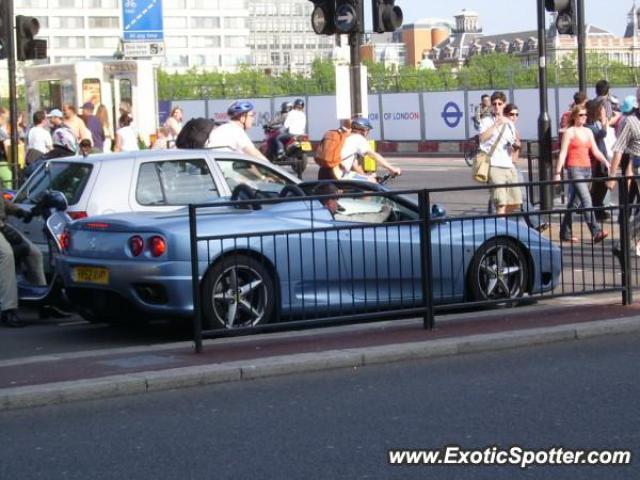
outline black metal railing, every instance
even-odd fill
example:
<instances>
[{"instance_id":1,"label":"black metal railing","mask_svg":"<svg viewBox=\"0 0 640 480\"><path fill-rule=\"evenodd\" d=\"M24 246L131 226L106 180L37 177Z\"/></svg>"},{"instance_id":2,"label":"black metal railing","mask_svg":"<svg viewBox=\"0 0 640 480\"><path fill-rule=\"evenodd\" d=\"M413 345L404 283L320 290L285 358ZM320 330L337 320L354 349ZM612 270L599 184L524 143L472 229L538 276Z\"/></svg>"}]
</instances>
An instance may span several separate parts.
<instances>
[{"instance_id":1,"label":"black metal railing","mask_svg":"<svg viewBox=\"0 0 640 480\"><path fill-rule=\"evenodd\" d=\"M448 310L558 297L620 292L624 304L632 303L632 288L638 281L638 260L631 252L631 214L640 210L640 203L629 203L627 181L614 177L618 192L618 206L520 211L501 216L485 212L491 185L399 191L368 191L307 195L294 189L299 197L260 198L189 206L194 314L194 337L197 351L201 351L203 338L241 335L258 332L422 316L425 328L433 328L436 314ZM459 215L442 217L438 205L442 196L455 192L461 196L480 190L488 193L483 203ZM606 215L602 227L609 232L605 241L593 242L592 233L580 216ZM569 213L574 216L569 235L578 242L560 241L560 224ZM552 182L525 183L514 186L538 189ZM328 210L337 204L346 209L333 214ZM589 181L554 182L557 186Z\"/></svg>"}]
</instances>

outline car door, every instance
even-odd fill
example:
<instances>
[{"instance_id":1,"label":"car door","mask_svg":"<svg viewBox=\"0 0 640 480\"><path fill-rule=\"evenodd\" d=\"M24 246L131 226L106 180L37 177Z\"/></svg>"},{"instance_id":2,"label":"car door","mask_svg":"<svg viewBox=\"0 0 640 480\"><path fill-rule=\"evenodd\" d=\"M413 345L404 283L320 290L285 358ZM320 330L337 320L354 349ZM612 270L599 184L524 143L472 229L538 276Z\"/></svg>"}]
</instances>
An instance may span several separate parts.
<instances>
[{"instance_id":1,"label":"car door","mask_svg":"<svg viewBox=\"0 0 640 480\"><path fill-rule=\"evenodd\" d=\"M220 170L221 176L223 178L230 193L240 184L244 184L254 189L264 193L270 193L277 196L284 186L291 184L296 182L289 177L278 170L262 163L254 161L250 159L227 157L218 154L215 162Z\"/></svg>"}]
</instances>

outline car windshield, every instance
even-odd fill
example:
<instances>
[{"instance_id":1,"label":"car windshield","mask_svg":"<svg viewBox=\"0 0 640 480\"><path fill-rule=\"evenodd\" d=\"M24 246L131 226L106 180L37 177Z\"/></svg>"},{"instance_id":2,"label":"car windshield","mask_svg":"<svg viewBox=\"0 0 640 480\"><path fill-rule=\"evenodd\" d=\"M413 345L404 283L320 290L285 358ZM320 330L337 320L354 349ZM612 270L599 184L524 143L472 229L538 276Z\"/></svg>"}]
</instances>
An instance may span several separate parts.
<instances>
[{"instance_id":1,"label":"car windshield","mask_svg":"<svg viewBox=\"0 0 640 480\"><path fill-rule=\"evenodd\" d=\"M273 192L278 193L282 190L283 186L293 183L292 181L266 166L255 162L244 160L232 160L218 159L217 161L228 184L231 191L239 184L245 184L254 189L265 192Z\"/></svg>"},{"instance_id":2,"label":"car windshield","mask_svg":"<svg viewBox=\"0 0 640 480\"><path fill-rule=\"evenodd\" d=\"M136 188L136 198L139 204L147 206L162 206L185 205L192 203L208 203L220 197L205 159L194 159L192 160L181 160L148 162L141 165Z\"/></svg>"},{"instance_id":3,"label":"car windshield","mask_svg":"<svg viewBox=\"0 0 640 480\"><path fill-rule=\"evenodd\" d=\"M46 190L56 190L62 192L65 196L69 205L75 205L79 200L85 188L93 167L91 163L65 162L48 162L37 170L27 181L15 198L15 203L28 204L34 204L41 193Z\"/></svg>"}]
</instances>

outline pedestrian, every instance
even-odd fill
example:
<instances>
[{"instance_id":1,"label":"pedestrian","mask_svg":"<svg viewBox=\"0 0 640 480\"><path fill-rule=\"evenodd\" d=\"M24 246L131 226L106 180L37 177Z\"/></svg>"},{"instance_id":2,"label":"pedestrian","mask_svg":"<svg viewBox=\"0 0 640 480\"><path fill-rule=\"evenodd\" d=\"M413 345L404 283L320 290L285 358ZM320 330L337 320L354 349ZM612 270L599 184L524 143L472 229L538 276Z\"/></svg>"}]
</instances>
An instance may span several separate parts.
<instances>
[{"instance_id":1,"label":"pedestrian","mask_svg":"<svg viewBox=\"0 0 640 480\"><path fill-rule=\"evenodd\" d=\"M8 157L11 146L11 142L8 128L9 120L9 112L5 107L0 107L0 189L5 188L10 188L12 180L12 172L8 162Z\"/></svg>"},{"instance_id":2,"label":"pedestrian","mask_svg":"<svg viewBox=\"0 0 640 480\"><path fill-rule=\"evenodd\" d=\"M494 91L490 98L492 107L492 116L481 118L480 127L480 149L488 155L493 151L490 157L489 181L490 185L502 185L502 188L492 188L491 195L498 216L511 213L520 208L522 203L521 191L519 187L511 187L510 184L518 183L518 174L513 161L513 147L517 140L515 127L511 120L504 116L504 108L506 104L506 95L500 91Z\"/></svg>"},{"instance_id":3,"label":"pedestrian","mask_svg":"<svg viewBox=\"0 0 640 480\"><path fill-rule=\"evenodd\" d=\"M604 103L600 100L591 100L586 104L587 114L587 120L585 126L590 129L593 134L598 149L608 161L610 158L605 142L605 138L608 132L608 122ZM596 219L599 221L607 220L611 216L606 211L602 209L608 189L604 181L592 181L590 193L593 207L601 207L595 213ZM609 174L607 166L590 153L590 157L592 172L592 178L606 178Z\"/></svg>"},{"instance_id":4,"label":"pedestrian","mask_svg":"<svg viewBox=\"0 0 640 480\"><path fill-rule=\"evenodd\" d=\"M608 125L613 126L618 120L620 113L614 111L612 99L610 93L610 85L608 81L604 79L597 81L595 86L596 94L595 100L602 102L604 106L606 112L606 116L608 121Z\"/></svg>"},{"instance_id":5,"label":"pedestrian","mask_svg":"<svg viewBox=\"0 0 640 480\"><path fill-rule=\"evenodd\" d=\"M627 168L626 174L632 173L636 175L640 175L640 167L633 167L633 157L640 157L640 111L636 108L627 117L615 143L613 147L613 157L611 162L610 171L612 175L616 174L618 168L621 164L622 157L624 153L628 153L631 159ZM631 230L632 243L634 246L633 253L637 255L636 247L640 231L640 223L636 217ZM611 180L607 182L609 189L613 190L616 186L617 180ZM636 97L636 104L640 104L640 89L637 90ZM636 184L640 189L640 179L634 178Z\"/></svg>"},{"instance_id":6,"label":"pedestrian","mask_svg":"<svg viewBox=\"0 0 640 480\"><path fill-rule=\"evenodd\" d=\"M577 91L573 97L573 103L569 107L569 109L562 114L560 121L559 134L559 138L561 144L562 141L562 135L570 125L571 112L574 107L578 106L585 107L588 100L586 93L581 91Z\"/></svg>"},{"instance_id":7,"label":"pedestrian","mask_svg":"<svg viewBox=\"0 0 640 480\"><path fill-rule=\"evenodd\" d=\"M109 121L109 117L107 109L105 105L101 104L98 108L95 115L101 125L104 139L102 152L106 153L111 152L113 147L114 134L111 125Z\"/></svg>"},{"instance_id":8,"label":"pedestrian","mask_svg":"<svg viewBox=\"0 0 640 480\"><path fill-rule=\"evenodd\" d=\"M115 139L114 152L135 151L139 151L138 138L131 126L133 119L131 115L124 113L120 118L118 123L119 127L116 132Z\"/></svg>"},{"instance_id":9,"label":"pedestrian","mask_svg":"<svg viewBox=\"0 0 640 480\"><path fill-rule=\"evenodd\" d=\"M164 126L168 132L167 138L171 140L175 141L182 128L183 124L183 112L180 106L177 106L172 108L170 115L167 119Z\"/></svg>"},{"instance_id":10,"label":"pedestrian","mask_svg":"<svg viewBox=\"0 0 640 480\"><path fill-rule=\"evenodd\" d=\"M484 94L481 96L481 100L480 104L475 107L473 119L474 126L476 131L480 131L480 125L483 118L487 117L491 117L492 113L491 108L491 100L489 94Z\"/></svg>"},{"instance_id":11,"label":"pedestrian","mask_svg":"<svg viewBox=\"0 0 640 480\"><path fill-rule=\"evenodd\" d=\"M84 122L81 117L77 113L77 109L73 105L67 104L63 106L64 124L66 126L72 131L78 141L78 142L84 138L87 138L91 140L91 132L87 128Z\"/></svg>"},{"instance_id":12,"label":"pedestrian","mask_svg":"<svg viewBox=\"0 0 640 480\"><path fill-rule=\"evenodd\" d=\"M82 156L86 158L89 154L93 153L94 149L92 147L91 141L87 139L84 139L79 142L78 149L79 147L79 152Z\"/></svg>"},{"instance_id":13,"label":"pedestrian","mask_svg":"<svg viewBox=\"0 0 640 480\"><path fill-rule=\"evenodd\" d=\"M590 153L594 155L598 161L603 162L608 168L608 161L598 149L592 132L585 125L588 113L584 107L576 106L572 111L569 128L565 132L555 173L554 180L560 180L562 170L566 163L569 180L587 180L591 178L591 168ZM608 236L608 232L602 229L591 209L592 205L588 182L578 182L573 184L567 207L571 209L582 208L583 219L588 226L594 243L598 243ZM574 242L580 241L571 233L573 211L567 211L562 220L560 230L561 241Z\"/></svg>"},{"instance_id":14,"label":"pedestrian","mask_svg":"<svg viewBox=\"0 0 640 480\"><path fill-rule=\"evenodd\" d=\"M93 114L94 110L94 104L90 102L86 102L81 109L83 113L82 118L91 135L90 142L91 140L92 147L95 152L102 152L104 147L105 135L103 126L98 118Z\"/></svg>"},{"instance_id":15,"label":"pedestrian","mask_svg":"<svg viewBox=\"0 0 640 480\"><path fill-rule=\"evenodd\" d=\"M52 109L47 115L48 121L49 119L50 133L53 134L56 130L64 125L64 116L61 110L57 109Z\"/></svg>"},{"instance_id":16,"label":"pedestrian","mask_svg":"<svg viewBox=\"0 0 640 480\"><path fill-rule=\"evenodd\" d=\"M34 112L33 116L33 127L28 131L27 136L26 154L25 161L27 167L41 156L49 152L53 147L52 137L49 128L49 123L45 111L42 110Z\"/></svg>"},{"instance_id":17,"label":"pedestrian","mask_svg":"<svg viewBox=\"0 0 640 480\"><path fill-rule=\"evenodd\" d=\"M165 149L169 148L170 135L168 127L159 127L156 132L156 138L151 147L151 149L157 150L158 149Z\"/></svg>"},{"instance_id":18,"label":"pedestrian","mask_svg":"<svg viewBox=\"0 0 640 480\"><path fill-rule=\"evenodd\" d=\"M520 157L520 152L522 151L521 136L519 131L516 126L519 118L519 108L514 103L508 103L504 109L504 116L512 122L515 128L516 140L512 146L512 160L517 170L519 183L526 183L525 176L523 170L517 167ZM529 214L524 216L525 221L529 227L541 232L548 230L548 224L540 221L540 215L533 215ZM521 208L523 212L532 212L536 209L530 200L527 186L520 187L523 202ZM490 208L494 208L493 202L490 201Z\"/></svg>"}]
</instances>

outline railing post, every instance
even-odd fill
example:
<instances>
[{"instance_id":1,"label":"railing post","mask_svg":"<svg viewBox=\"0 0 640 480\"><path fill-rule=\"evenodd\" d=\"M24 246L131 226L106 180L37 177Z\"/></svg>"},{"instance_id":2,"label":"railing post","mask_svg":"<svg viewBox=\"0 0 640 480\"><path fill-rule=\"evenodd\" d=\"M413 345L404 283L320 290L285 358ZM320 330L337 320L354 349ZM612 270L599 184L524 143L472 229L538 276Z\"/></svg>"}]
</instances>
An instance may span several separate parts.
<instances>
[{"instance_id":1,"label":"railing post","mask_svg":"<svg viewBox=\"0 0 640 480\"><path fill-rule=\"evenodd\" d=\"M202 326L200 296L199 273L198 242L197 235L196 212L196 207L190 203L189 208L190 245L191 255L192 293L193 297L193 326L195 350L197 354L202 352Z\"/></svg>"},{"instance_id":2,"label":"railing post","mask_svg":"<svg viewBox=\"0 0 640 480\"><path fill-rule=\"evenodd\" d=\"M633 301L633 294L631 272L631 262L630 251L631 247L629 221L630 212L629 203L628 180L625 176L618 178L619 202L620 208L619 215L621 216L620 227L620 260L622 271L623 288L622 301L623 305L630 305Z\"/></svg>"},{"instance_id":3,"label":"railing post","mask_svg":"<svg viewBox=\"0 0 640 480\"><path fill-rule=\"evenodd\" d=\"M432 249L431 240L431 208L429 191L424 189L419 192L420 231L421 268L423 305L424 306L423 317L423 327L428 330L433 329L435 325L433 303L432 278L432 268L431 253Z\"/></svg>"}]
</instances>

